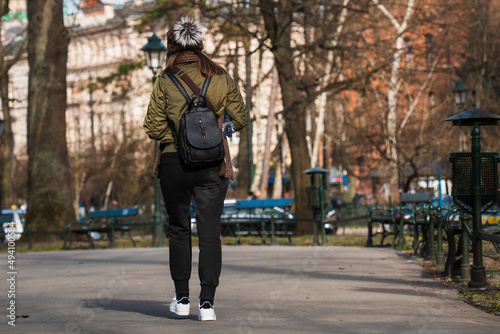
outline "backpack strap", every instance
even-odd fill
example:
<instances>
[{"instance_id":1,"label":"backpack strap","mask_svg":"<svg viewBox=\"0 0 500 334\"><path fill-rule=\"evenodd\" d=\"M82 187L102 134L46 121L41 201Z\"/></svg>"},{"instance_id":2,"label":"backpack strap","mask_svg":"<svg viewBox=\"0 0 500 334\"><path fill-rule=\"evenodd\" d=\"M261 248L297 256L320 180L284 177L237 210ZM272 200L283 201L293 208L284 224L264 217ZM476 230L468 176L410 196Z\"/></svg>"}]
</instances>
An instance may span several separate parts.
<instances>
[{"instance_id":1,"label":"backpack strap","mask_svg":"<svg viewBox=\"0 0 500 334\"><path fill-rule=\"evenodd\" d=\"M174 67L172 71L174 73L178 75L190 88L196 95L198 95L202 96L205 100L208 107L215 113L215 109L213 107L206 97L206 93L211 80L211 77L206 77L205 81L201 90L200 89L185 72L177 67Z\"/></svg>"},{"instance_id":2,"label":"backpack strap","mask_svg":"<svg viewBox=\"0 0 500 334\"><path fill-rule=\"evenodd\" d=\"M206 78L202 87L201 91L199 95L203 96L205 99L206 101L206 95L208 88L209 85L211 81L211 77L206 77ZM208 105L208 100L207 103Z\"/></svg>"},{"instance_id":3,"label":"backpack strap","mask_svg":"<svg viewBox=\"0 0 500 334\"><path fill-rule=\"evenodd\" d=\"M190 96L179 81L171 72L165 72L165 73L171 80L181 93L186 100L189 106L190 103L191 105L192 100Z\"/></svg>"}]
</instances>

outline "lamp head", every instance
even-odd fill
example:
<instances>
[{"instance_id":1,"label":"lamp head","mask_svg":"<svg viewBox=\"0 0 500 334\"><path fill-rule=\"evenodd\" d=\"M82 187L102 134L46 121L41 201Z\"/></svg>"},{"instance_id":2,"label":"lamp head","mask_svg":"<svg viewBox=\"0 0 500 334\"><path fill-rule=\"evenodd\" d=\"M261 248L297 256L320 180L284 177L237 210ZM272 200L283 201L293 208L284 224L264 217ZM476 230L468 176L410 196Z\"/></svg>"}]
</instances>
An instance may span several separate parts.
<instances>
[{"instance_id":1,"label":"lamp head","mask_svg":"<svg viewBox=\"0 0 500 334\"><path fill-rule=\"evenodd\" d=\"M146 60L146 64L153 72L161 68L163 64L164 58L165 53L167 49L161 42L161 39L155 34L148 38L148 43L140 49L145 53Z\"/></svg>"},{"instance_id":2,"label":"lamp head","mask_svg":"<svg viewBox=\"0 0 500 334\"><path fill-rule=\"evenodd\" d=\"M467 100L467 93L469 90L465 83L460 79L455 82L455 86L453 87L452 92L454 93L455 101L457 105L465 105L465 104Z\"/></svg>"}]
</instances>

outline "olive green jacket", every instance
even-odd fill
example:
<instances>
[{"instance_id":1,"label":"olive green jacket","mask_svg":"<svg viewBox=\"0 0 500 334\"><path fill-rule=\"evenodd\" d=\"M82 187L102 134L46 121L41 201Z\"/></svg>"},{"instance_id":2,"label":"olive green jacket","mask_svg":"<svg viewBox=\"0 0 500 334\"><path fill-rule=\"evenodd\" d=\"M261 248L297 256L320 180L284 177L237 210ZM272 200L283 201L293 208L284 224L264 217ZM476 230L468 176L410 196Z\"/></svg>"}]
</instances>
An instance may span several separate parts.
<instances>
[{"instance_id":1,"label":"olive green jacket","mask_svg":"<svg viewBox=\"0 0 500 334\"><path fill-rule=\"evenodd\" d=\"M187 110L188 106L186 101L180 92L171 80L164 74L157 78L151 96L143 126L150 139L157 140L161 142L165 147L162 153L172 152L176 152L173 142L174 142L168 121L172 122L175 126L175 131L178 132L182 114ZM212 77L206 96L214 108L217 115L220 117L225 109L232 120L236 131L241 129L247 124L247 111L237 84L234 81L228 74ZM199 73L198 67L196 62L179 66L180 69L184 70L196 85L201 88L206 78ZM194 94L181 78L177 76L178 80L182 83L187 92L194 98Z\"/></svg>"}]
</instances>

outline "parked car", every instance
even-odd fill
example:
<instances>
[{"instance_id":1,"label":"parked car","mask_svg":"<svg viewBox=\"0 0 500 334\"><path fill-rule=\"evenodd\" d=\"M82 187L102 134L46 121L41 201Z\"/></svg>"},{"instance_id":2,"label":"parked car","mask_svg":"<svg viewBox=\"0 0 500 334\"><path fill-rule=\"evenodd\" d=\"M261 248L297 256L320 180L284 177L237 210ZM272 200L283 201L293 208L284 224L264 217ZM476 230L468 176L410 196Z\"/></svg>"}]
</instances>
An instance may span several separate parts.
<instances>
[{"instance_id":1,"label":"parked car","mask_svg":"<svg viewBox=\"0 0 500 334\"><path fill-rule=\"evenodd\" d=\"M455 206L454 202L453 201L453 197L449 195L442 195L442 200L443 202L442 209L449 209ZM436 207L439 205L439 198L436 196L435 195L432 199L432 200L431 204Z\"/></svg>"},{"instance_id":2,"label":"parked car","mask_svg":"<svg viewBox=\"0 0 500 334\"><path fill-rule=\"evenodd\" d=\"M294 219L294 215L286 209L276 206L264 209L237 209L237 199L226 199L224 202L224 208L221 216L222 224L221 234L224 236L235 236L235 225L230 223L232 219L237 220L240 222L260 220L269 221L273 218L275 222L281 222ZM325 232L330 235L335 234L338 228L338 224L334 222L338 219L336 209L331 209L325 212ZM193 235L197 235L196 215L193 207L191 204L191 230Z\"/></svg>"},{"instance_id":3,"label":"parked car","mask_svg":"<svg viewBox=\"0 0 500 334\"><path fill-rule=\"evenodd\" d=\"M13 223L14 231L14 237L16 241L20 239L24 230L24 222L26 211L19 209L2 209L0 216L0 221L2 225L2 242L6 242L5 235L9 232L9 228Z\"/></svg>"},{"instance_id":4,"label":"parked car","mask_svg":"<svg viewBox=\"0 0 500 334\"><path fill-rule=\"evenodd\" d=\"M500 222L500 205L495 205L486 212L482 214L482 225L485 226L495 226L499 224ZM493 212L496 211L498 212Z\"/></svg>"},{"instance_id":5,"label":"parked car","mask_svg":"<svg viewBox=\"0 0 500 334\"><path fill-rule=\"evenodd\" d=\"M325 214L325 218L326 222L324 224L325 229L325 233L329 235L334 235L337 233L338 227L339 229L338 223L334 222L339 219L338 218L337 211L334 209L330 209L332 210L328 210Z\"/></svg>"},{"instance_id":6,"label":"parked car","mask_svg":"<svg viewBox=\"0 0 500 334\"><path fill-rule=\"evenodd\" d=\"M224 208L221 216L222 224L222 235L230 236L235 235L235 225L227 222L229 222L233 219L242 222L246 221L251 222L257 220L271 220L271 216L277 223L284 220L292 220L294 217L292 213L280 207L275 206L271 208L261 209L245 209L241 208L237 209L236 204L238 200L234 199L226 199L224 202ZM193 206L191 206L191 230L194 235L197 235L196 215Z\"/></svg>"}]
</instances>

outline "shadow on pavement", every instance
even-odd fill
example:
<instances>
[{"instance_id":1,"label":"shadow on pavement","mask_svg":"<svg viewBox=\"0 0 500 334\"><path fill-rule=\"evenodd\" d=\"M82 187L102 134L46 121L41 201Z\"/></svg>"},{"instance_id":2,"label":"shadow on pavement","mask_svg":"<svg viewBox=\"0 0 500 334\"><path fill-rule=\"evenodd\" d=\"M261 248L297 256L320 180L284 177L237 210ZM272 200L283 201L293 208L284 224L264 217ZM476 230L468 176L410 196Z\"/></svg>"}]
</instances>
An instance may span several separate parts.
<instances>
[{"instance_id":1,"label":"shadow on pavement","mask_svg":"<svg viewBox=\"0 0 500 334\"><path fill-rule=\"evenodd\" d=\"M188 316L179 316L169 311L169 303L165 302L141 300L129 300L117 299L100 301L95 299L88 299L83 301L86 308L93 309L97 311L101 309L122 312L128 312L141 314L154 317L181 320L194 320L198 321L198 317L197 314L191 314Z\"/></svg>"}]
</instances>

